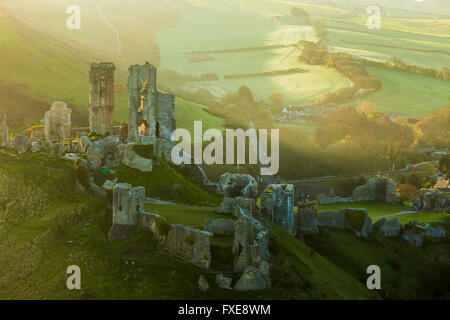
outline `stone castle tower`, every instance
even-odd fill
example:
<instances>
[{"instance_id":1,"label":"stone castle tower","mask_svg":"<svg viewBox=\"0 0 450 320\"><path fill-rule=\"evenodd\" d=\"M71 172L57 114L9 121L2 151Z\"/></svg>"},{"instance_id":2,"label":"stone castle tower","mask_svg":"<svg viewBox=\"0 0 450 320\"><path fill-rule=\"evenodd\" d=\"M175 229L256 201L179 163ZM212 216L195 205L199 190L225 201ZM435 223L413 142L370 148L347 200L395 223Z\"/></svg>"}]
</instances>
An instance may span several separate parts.
<instances>
[{"instance_id":1,"label":"stone castle tower","mask_svg":"<svg viewBox=\"0 0 450 320\"><path fill-rule=\"evenodd\" d=\"M90 131L102 135L113 133L112 123L114 107L114 77L115 65L112 63L101 63L99 64L95 63L91 65L90 76L90 115L89 119L90 125Z\"/></svg>"},{"instance_id":2,"label":"stone castle tower","mask_svg":"<svg viewBox=\"0 0 450 320\"><path fill-rule=\"evenodd\" d=\"M129 68L128 90L129 94L129 116L128 127L129 129L128 142L132 143L151 144L157 146L171 141L171 136L176 127L175 120L175 106L174 108L175 96L168 94L163 94L157 91L156 86L156 67L147 63L144 65L134 65Z\"/></svg>"}]
</instances>

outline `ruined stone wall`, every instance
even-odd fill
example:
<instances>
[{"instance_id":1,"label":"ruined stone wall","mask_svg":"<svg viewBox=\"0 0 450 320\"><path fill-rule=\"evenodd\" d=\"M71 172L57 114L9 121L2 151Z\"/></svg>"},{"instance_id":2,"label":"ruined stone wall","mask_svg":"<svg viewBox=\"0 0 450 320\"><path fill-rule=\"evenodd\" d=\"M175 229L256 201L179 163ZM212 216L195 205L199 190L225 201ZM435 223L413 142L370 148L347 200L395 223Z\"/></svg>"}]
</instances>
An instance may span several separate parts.
<instances>
[{"instance_id":1,"label":"ruined stone wall","mask_svg":"<svg viewBox=\"0 0 450 320\"><path fill-rule=\"evenodd\" d=\"M296 228L294 225L294 186L291 184L272 184L274 185L269 185L261 196L261 211L263 214L271 216L273 222L280 226L291 234L295 234Z\"/></svg>"},{"instance_id":2,"label":"ruined stone wall","mask_svg":"<svg viewBox=\"0 0 450 320\"><path fill-rule=\"evenodd\" d=\"M45 112L44 123L44 129L46 142L49 143L55 141L59 141L62 139L71 137L71 119L72 111L65 102L57 101L52 103L52 105L49 111Z\"/></svg>"},{"instance_id":3,"label":"ruined stone wall","mask_svg":"<svg viewBox=\"0 0 450 320\"><path fill-rule=\"evenodd\" d=\"M269 238L269 230L256 219L247 215L243 215L235 222L234 231L233 256L234 256L234 273L242 273L250 266L258 267L263 261L269 261L270 256L268 248Z\"/></svg>"},{"instance_id":4,"label":"ruined stone wall","mask_svg":"<svg viewBox=\"0 0 450 320\"><path fill-rule=\"evenodd\" d=\"M210 240L213 235L212 233L198 230L193 228L176 224L172 224L170 230L162 246L165 250L171 254L185 261L206 269L210 268L211 261Z\"/></svg>"},{"instance_id":5,"label":"ruined stone wall","mask_svg":"<svg viewBox=\"0 0 450 320\"><path fill-rule=\"evenodd\" d=\"M155 114L155 118L156 124L155 133L156 137L170 141L173 132L176 128L175 115L175 98L172 94L167 94L157 93L157 105Z\"/></svg>"},{"instance_id":6,"label":"ruined stone wall","mask_svg":"<svg viewBox=\"0 0 450 320\"><path fill-rule=\"evenodd\" d=\"M114 103L114 75L115 65L112 63L103 63L97 64L95 63L91 65L90 76L90 97L89 101L90 107L90 114L89 119L90 127L90 131L100 135L111 134L113 133L112 123L113 119Z\"/></svg>"},{"instance_id":7,"label":"ruined stone wall","mask_svg":"<svg viewBox=\"0 0 450 320\"><path fill-rule=\"evenodd\" d=\"M156 136L156 125L155 114L157 102L156 77L156 69L153 65L148 64L144 65L134 65L129 68L128 90L129 98L128 106L129 110L129 118L128 127L129 129L128 142L140 143L140 136Z\"/></svg>"},{"instance_id":8,"label":"ruined stone wall","mask_svg":"<svg viewBox=\"0 0 450 320\"><path fill-rule=\"evenodd\" d=\"M145 192L145 187L137 187L133 188L130 184L120 183L116 184L113 190L113 223L120 225L138 225L138 213L144 210Z\"/></svg>"}]
</instances>

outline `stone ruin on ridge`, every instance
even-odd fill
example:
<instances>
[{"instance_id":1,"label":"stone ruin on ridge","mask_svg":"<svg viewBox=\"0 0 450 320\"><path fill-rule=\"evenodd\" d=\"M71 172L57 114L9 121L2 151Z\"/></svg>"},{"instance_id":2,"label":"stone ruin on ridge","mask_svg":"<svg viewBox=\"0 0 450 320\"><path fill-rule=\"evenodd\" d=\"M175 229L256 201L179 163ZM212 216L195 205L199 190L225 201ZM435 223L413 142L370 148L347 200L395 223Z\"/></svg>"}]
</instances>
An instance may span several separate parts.
<instances>
[{"instance_id":1,"label":"stone ruin on ridge","mask_svg":"<svg viewBox=\"0 0 450 320\"><path fill-rule=\"evenodd\" d=\"M156 84L156 67L148 63L144 65L134 65L129 68L128 90L129 94L129 100L128 143L148 145L153 145L156 154L167 161L171 161L171 154L174 144L171 140L172 133L176 129L175 112L175 96L168 94L164 94L157 91Z\"/></svg>"},{"instance_id":2,"label":"stone ruin on ridge","mask_svg":"<svg viewBox=\"0 0 450 320\"><path fill-rule=\"evenodd\" d=\"M123 183L118 183L113 188L113 224L109 232L109 240L112 241L125 238L139 230L151 231L160 248L169 254L185 261L206 269L210 267L211 261L210 240L213 234L212 233L177 224L169 224L165 218L159 215L145 211L145 187L133 187L129 184Z\"/></svg>"},{"instance_id":3,"label":"stone ruin on ridge","mask_svg":"<svg viewBox=\"0 0 450 320\"><path fill-rule=\"evenodd\" d=\"M57 101L52 103L52 105L49 111L45 112L44 123L45 139L48 144L55 141L58 142L63 139L67 138L71 138L72 134L71 129L72 131L71 118L72 111L65 102Z\"/></svg>"},{"instance_id":4,"label":"stone ruin on ridge","mask_svg":"<svg viewBox=\"0 0 450 320\"><path fill-rule=\"evenodd\" d=\"M114 100L114 77L115 65L112 63L94 63L91 65L90 76L90 96L89 100L90 114L89 118L90 130L92 132L103 136L109 134L113 134L113 128L112 124L113 122Z\"/></svg>"}]
</instances>

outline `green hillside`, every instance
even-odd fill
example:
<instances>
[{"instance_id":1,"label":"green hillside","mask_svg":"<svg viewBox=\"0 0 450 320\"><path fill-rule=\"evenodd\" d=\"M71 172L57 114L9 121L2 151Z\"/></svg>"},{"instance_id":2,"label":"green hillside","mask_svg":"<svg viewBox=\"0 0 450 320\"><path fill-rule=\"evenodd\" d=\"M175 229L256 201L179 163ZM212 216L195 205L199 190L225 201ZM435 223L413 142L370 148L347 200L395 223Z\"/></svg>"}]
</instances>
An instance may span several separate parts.
<instances>
[{"instance_id":1,"label":"green hillside","mask_svg":"<svg viewBox=\"0 0 450 320\"><path fill-rule=\"evenodd\" d=\"M73 122L75 126L88 126L89 82L89 69L92 62L99 61L108 61L109 58L94 56L87 54L84 47L77 47L75 42L71 45L44 34L5 14L0 12L0 70L0 111L9 113L8 124L13 130L24 129L28 126L38 124L53 101L61 100L67 102L73 110ZM176 98L176 116L178 127L185 128L192 130L193 120L203 120L205 128L221 128L224 120L206 113L205 107L182 99ZM114 121L118 124L128 120L128 97L126 88L128 72L126 67L116 69L115 102ZM133 63L144 63L138 60Z\"/></svg>"},{"instance_id":2,"label":"green hillside","mask_svg":"<svg viewBox=\"0 0 450 320\"><path fill-rule=\"evenodd\" d=\"M370 100L379 112L390 113L399 113L408 116L418 118L429 115L434 111L442 109L448 105L448 98L450 95L450 81L447 81L414 74L375 67L366 67L367 71L372 75L376 76L380 80L383 88L361 100Z\"/></svg>"},{"instance_id":3,"label":"green hillside","mask_svg":"<svg viewBox=\"0 0 450 320\"><path fill-rule=\"evenodd\" d=\"M223 299L309 299L314 298L337 299L361 299L376 298L362 284L300 241L288 235L278 227L273 226L270 246L273 259L272 270L273 288L265 291L244 293L219 289L213 285L208 294L198 291L197 278L203 273L212 285L218 269L207 271L168 257L158 250L149 233L141 232L125 240L112 243L107 240L107 233L111 224L111 204L107 201L84 194L75 193L70 161L49 159L44 156L16 156L0 154L0 262L2 269L0 280L0 298L5 299ZM82 268L82 290L74 292L66 289L66 267L75 264ZM213 240L213 256L220 260L220 255L232 252L229 240L224 241ZM175 222L180 222L185 210L179 209L171 210L169 206L151 206L152 211L157 213L176 212L171 218ZM209 217L207 208L186 207L186 211L195 221L195 215ZM169 169L163 173L156 171L152 179L155 184L160 173L169 180L182 178ZM159 195L157 188L151 194Z\"/></svg>"}]
</instances>

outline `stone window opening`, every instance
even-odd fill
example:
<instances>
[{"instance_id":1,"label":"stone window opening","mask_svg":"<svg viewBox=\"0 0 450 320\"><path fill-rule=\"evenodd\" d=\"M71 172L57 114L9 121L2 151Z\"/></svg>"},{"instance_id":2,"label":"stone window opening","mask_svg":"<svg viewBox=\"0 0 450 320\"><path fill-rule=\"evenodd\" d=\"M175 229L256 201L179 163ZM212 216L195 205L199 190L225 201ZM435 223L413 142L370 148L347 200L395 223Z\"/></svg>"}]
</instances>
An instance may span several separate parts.
<instances>
[{"instance_id":1,"label":"stone window opening","mask_svg":"<svg viewBox=\"0 0 450 320\"><path fill-rule=\"evenodd\" d=\"M138 135L141 136L145 136L149 135L147 133L149 126L147 121L142 121L138 126Z\"/></svg>"},{"instance_id":2,"label":"stone window opening","mask_svg":"<svg viewBox=\"0 0 450 320\"><path fill-rule=\"evenodd\" d=\"M156 122L156 131L155 133L157 138L161 137L160 136L160 126L159 122Z\"/></svg>"}]
</instances>

